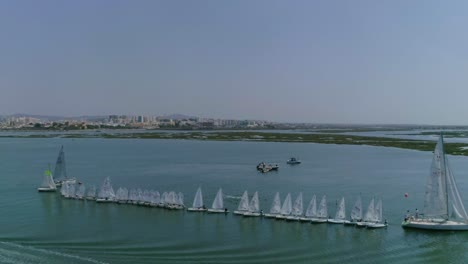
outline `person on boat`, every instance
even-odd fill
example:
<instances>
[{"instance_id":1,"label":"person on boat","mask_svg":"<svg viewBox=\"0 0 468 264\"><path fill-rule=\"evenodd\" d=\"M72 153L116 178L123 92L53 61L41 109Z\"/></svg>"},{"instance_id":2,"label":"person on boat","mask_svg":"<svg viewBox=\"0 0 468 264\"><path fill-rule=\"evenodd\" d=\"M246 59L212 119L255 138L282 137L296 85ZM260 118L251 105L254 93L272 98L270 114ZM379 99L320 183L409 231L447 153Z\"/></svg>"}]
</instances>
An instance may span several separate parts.
<instances>
[{"instance_id":1,"label":"person on boat","mask_svg":"<svg viewBox=\"0 0 468 264\"><path fill-rule=\"evenodd\" d=\"M225 208L224 211L226 214L228 212L227 208Z\"/></svg>"},{"instance_id":2,"label":"person on boat","mask_svg":"<svg viewBox=\"0 0 468 264\"><path fill-rule=\"evenodd\" d=\"M387 225L387 220L385 218L384 224Z\"/></svg>"},{"instance_id":3,"label":"person on boat","mask_svg":"<svg viewBox=\"0 0 468 264\"><path fill-rule=\"evenodd\" d=\"M416 207L415 214L415 218L418 219L419 213L418 209Z\"/></svg>"},{"instance_id":4,"label":"person on boat","mask_svg":"<svg viewBox=\"0 0 468 264\"><path fill-rule=\"evenodd\" d=\"M263 214L263 210L260 210L260 216L263 216L264 212Z\"/></svg>"},{"instance_id":5,"label":"person on boat","mask_svg":"<svg viewBox=\"0 0 468 264\"><path fill-rule=\"evenodd\" d=\"M408 209L407 212L404 218L404 221L406 221L410 219L410 212Z\"/></svg>"},{"instance_id":6,"label":"person on boat","mask_svg":"<svg viewBox=\"0 0 468 264\"><path fill-rule=\"evenodd\" d=\"M204 211L206 208L206 206L204 205L202 207Z\"/></svg>"}]
</instances>

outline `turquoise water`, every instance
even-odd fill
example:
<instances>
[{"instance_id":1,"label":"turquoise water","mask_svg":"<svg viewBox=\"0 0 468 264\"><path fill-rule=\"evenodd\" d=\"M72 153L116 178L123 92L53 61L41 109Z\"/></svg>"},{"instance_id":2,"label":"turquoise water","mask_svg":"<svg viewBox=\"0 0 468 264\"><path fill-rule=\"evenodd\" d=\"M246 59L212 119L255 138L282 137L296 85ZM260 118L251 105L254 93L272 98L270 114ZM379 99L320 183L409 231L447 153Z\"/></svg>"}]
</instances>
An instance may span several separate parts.
<instances>
[{"instance_id":1,"label":"turquoise water","mask_svg":"<svg viewBox=\"0 0 468 264\"><path fill-rule=\"evenodd\" d=\"M463 263L468 261L468 233L447 233L404 230L399 226L406 209L422 208L424 188L432 153L379 147L288 143L216 142L173 140L49 139L18 139L2 138L0 142L0 168L2 201L0 205L0 263L281 263L344 263ZM120 187L149 189L184 192L186 205L190 205L198 185L202 187L206 204L210 204L220 186L224 189L226 206L231 210L235 209L244 190L259 192L261 209L268 211L276 191L284 198L289 191L294 200L298 192L303 191L305 207L314 193L318 196L327 195L329 215L334 215L336 201L344 195L348 214L357 196L362 193L364 208L372 197L383 198L384 216L389 222L388 229L368 230L338 225L299 223L257 218L245 218L232 215L212 215L126 205L106 204L62 199L56 194L37 193L36 188L42 179L42 173L49 163L54 163L61 144L65 146L69 174L88 184L100 185L105 176L110 176L115 189ZM468 158L449 156L450 161L462 193L468 192ZM254 166L261 161L278 163L281 171L264 174L257 173ZM299 157L304 163L298 166L287 166L285 162L291 156Z\"/></svg>"}]
</instances>

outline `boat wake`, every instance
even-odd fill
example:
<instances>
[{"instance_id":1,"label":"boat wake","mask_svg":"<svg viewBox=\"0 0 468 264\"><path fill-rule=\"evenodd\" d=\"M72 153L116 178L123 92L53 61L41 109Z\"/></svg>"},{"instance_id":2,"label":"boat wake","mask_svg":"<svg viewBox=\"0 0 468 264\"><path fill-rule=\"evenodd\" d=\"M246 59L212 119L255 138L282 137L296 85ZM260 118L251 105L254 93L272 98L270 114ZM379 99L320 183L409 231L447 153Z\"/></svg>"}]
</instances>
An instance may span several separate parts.
<instances>
[{"instance_id":1,"label":"boat wake","mask_svg":"<svg viewBox=\"0 0 468 264\"><path fill-rule=\"evenodd\" d=\"M239 200L241 199L241 196L237 196L225 195L225 197L226 199Z\"/></svg>"},{"instance_id":2,"label":"boat wake","mask_svg":"<svg viewBox=\"0 0 468 264\"><path fill-rule=\"evenodd\" d=\"M65 253L44 249L19 244L10 242L0 242L0 263L29 263L33 262L38 263L54 263L51 260L51 256L55 256L58 263L62 262L67 259L81 262L85 263L108 264L105 262L99 261L91 258Z\"/></svg>"}]
</instances>

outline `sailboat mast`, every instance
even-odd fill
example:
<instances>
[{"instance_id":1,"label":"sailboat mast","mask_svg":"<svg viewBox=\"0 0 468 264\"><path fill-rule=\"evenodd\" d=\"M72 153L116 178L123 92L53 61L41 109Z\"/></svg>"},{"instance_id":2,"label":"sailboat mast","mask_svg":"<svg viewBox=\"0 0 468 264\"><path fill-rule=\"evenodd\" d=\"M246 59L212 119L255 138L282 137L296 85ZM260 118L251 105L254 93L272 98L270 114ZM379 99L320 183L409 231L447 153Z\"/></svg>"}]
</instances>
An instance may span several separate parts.
<instances>
[{"instance_id":1,"label":"sailboat mast","mask_svg":"<svg viewBox=\"0 0 468 264\"><path fill-rule=\"evenodd\" d=\"M445 193L446 211L446 215L447 221L449 218L449 210L448 193L447 171L447 167L446 164L447 164L446 160L444 144L443 138L443 134L441 131L441 145L443 158L444 172L444 177L445 189L446 193Z\"/></svg>"}]
</instances>

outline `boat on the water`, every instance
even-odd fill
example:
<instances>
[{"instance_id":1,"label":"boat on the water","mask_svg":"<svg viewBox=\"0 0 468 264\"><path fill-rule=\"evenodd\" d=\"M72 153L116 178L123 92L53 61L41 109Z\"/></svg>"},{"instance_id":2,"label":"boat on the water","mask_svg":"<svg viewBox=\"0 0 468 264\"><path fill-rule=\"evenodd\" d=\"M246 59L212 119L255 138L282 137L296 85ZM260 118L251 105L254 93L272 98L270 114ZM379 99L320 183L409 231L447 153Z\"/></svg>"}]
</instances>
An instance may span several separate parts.
<instances>
[{"instance_id":1,"label":"boat on the water","mask_svg":"<svg viewBox=\"0 0 468 264\"><path fill-rule=\"evenodd\" d=\"M311 222L314 223L326 223L328 220L328 213L327 206L326 195L324 195L321 200L316 216L311 218Z\"/></svg>"},{"instance_id":2,"label":"boat on the water","mask_svg":"<svg viewBox=\"0 0 468 264\"><path fill-rule=\"evenodd\" d=\"M468 216L464 206L463 201L453 174L450 168L449 163L444 151L443 135L441 134L434 150L430 174L427 181L426 188L423 214L408 215L402 223L402 228L410 228L431 230L464 231L468 230Z\"/></svg>"},{"instance_id":3,"label":"boat on the water","mask_svg":"<svg viewBox=\"0 0 468 264\"><path fill-rule=\"evenodd\" d=\"M285 199L281 208L280 214L274 218L282 220L285 219L292 214L292 204L291 197L290 193L288 193Z\"/></svg>"},{"instance_id":4,"label":"boat on the water","mask_svg":"<svg viewBox=\"0 0 468 264\"><path fill-rule=\"evenodd\" d=\"M248 212L249 208L249 204L248 195L247 189L243 194L239 203L238 209L233 212L234 214L239 215L244 215L244 213Z\"/></svg>"},{"instance_id":5,"label":"boat on the water","mask_svg":"<svg viewBox=\"0 0 468 264\"><path fill-rule=\"evenodd\" d=\"M277 171L279 169L279 165L277 164L273 165L271 164L267 164L263 162L259 163L256 168L258 169L257 170L263 173L269 172L272 171Z\"/></svg>"},{"instance_id":6,"label":"boat on the water","mask_svg":"<svg viewBox=\"0 0 468 264\"><path fill-rule=\"evenodd\" d=\"M382 228L387 227L387 220L383 221L382 214L383 214L382 201L380 198L375 207L375 218L378 219L374 222L370 223L367 224L367 228L374 228L372 229L378 228Z\"/></svg>"},{"instance_id":7,"label":"boat on the water","mask_svg":"<svg viewBox=\"0 0 468 264\"><path fill-rule=\"evenodd\" d=\"M207 210L210 213L228 213L229 211L224 207L223 194L222 189L220 188L217 193L215 198L212 204L212 207Z\"/></svg>"},{"instance_id":8,"label":"boat on the water","mask_svg":"<svg viewBox=\"0 0 468 264\"><path fill-rule=\"evenodd\" d=\"M157 191L152 190L151 193L151 201L150 206L155 207L157 207L159 205L160 201L160 193Z\"/></svg>"},{"instance_id":9,"label":"boat on the water","mask_svg":"<svg viewBox=\"0 0 468 264\"><path fill-rule=\"evenodd\" d=\"M362 200L360 195L359 195L355 203L350 216L351 220L349 221L344 222L345 225L355 225L359 222L361 222L363 218L362 209Z\"/></svg>"},{"instance_id":10,"label":"boat on the water","mask_svg":"<svg viewBox=\"0 0 468 264\"><path fill-rule=\"evenodd\" d=\"M78 183L78 186L75 194L75 198L81 200L83 200L85 197L85 193L86 189L84 184L82 183Z\"/></svg>"},{"instance_id":11,"label":"boat on the water","mask_svg":"<svg viewBox=\"0 0 468 264\"><path fill-rule=\"evenodd\" d=\"M257 217L262 215L262 213L259 208L259 201L258 192L256 191L250 201L249 207L247 213L246 211L243 215L247 217L255 216Z\"/></svg>"},{"instance_id":12,"label":"boat on the water","mask_svg":"<svg viewBox=\"0 0 468 264\"><path fill-rule=\"evenodd\" d=\"M56 186L62 186L62 184L67 183L76 183L76 179L71 177L68 177L67 173L65 157L64 148L65 147L61 146L55 166L54 172L55 178L55 182Z\"/></svg>"},{"instance_id":13,"label":"boat on the water","mask_svg":"<svg viewBox=\"0 0 468 264\"><path fill-rule=\"evenodd\" d=\"M44 173L43 180L41 184L37 189L40 192L55 192L57 189L53 176L50 170L51 169L48 169L44 171Z\"/></svg>"},{"instance_id":14,"label":"boat on the water","mask_svg":"<svg viewBox=\"0 0 468 264\"><path fill-rule=\"evenodd\" d=\"M206 207L204 206L202 192L201 187L199 187L196 192L192 206L192 207L187 208L187 211L194 212L202 212L207 211Z\"/></svg>"},{"instance_id":15,"label":"boat on the water","mask_svg":"<svg viewBox=\"0 0 468 264\"><path fill-rule=\"evenodd\" d=\"M96 198L96 187L93 185L91 186L87 189L86 196L86 200L95 200ZM63 189L63 186L62 187Z\"/></svg>"},{"instance_id":16,"label":"boat on the water","mask_svg":"<svg viewBox=\"0 0 468 264\"><path fill-rule=\"evenodd\" d=\"M66 182L67 183L63 183L66 184L68 187L68 191L66 196L64 196L65 198L74 199L75 197L76 192L76 188L74 183Z\"/></svg>"},{"instance_id":17,"label":"boat on the water","mask_svg":"<svg viewBox=\"0 0 468 264\"><path fill-rule=\"evenodd\" d=\"M275 218L276 216L280 215L281 209L281 202L279 192L276 192L271 208L269 213L265 213L264 216L270 218Z\"/></svg>"},{"instance_id":18,"label":"boat on the water","mask_svg":"<svg viewBox=\"0 0 468 264\"><path fill-rule=\"evenodd\" d=\"M300 192L297 197L292 208L292 211L290 216L286 217L286 220L289 221L299 221L302 216L303 212L303 205L302 192Z\"/></svg>"},{"instance_id":19,"label":"boat on the water","mask_svg":"<svg viewBox=\"0 0 468 264\"><path fill-rule=\"evenodd\" d=\"M117 203L122 204L127 203L128 199L128 190L125 188L120 187L117 191L116 194L115 199Z\"/></svg>"},{"instance_id":20,"label":"boat on the water","mask_svg":"<svg viewBox=\"0 0 468 264\"><path fill-rule=\"evenodd\" d=\"M330 223L339 224L343 224L346 222L350 222L350 221L346 219L345 204L345 200L343 196L338 204L336 212L334 218L328 219L329 224Z\"/></svg>"},{"instance_id":21,"label":"boat on the water","mask_svg":"<svg viewBox=\"0 0 468 264\"><path fill-rule=\"evenodd\" d=\"M295 158L296 157L291 157L291 158L287 160L287 164L293 165L300 164L301 162L300 160Z\"/></svg>"},{"instance_id":22,"label":"boat on the water","mask_svg":"<svg viewBox=\"0 0 468 264\"><path fill-rule=\"evenodd\" d=\"M364 215L363 221L357 222L356 221L356 226L358 227L379 228L386 227L387 225L386 221L382 223L382 202L380 199L375 206L375 200L376 199L372 198L367 209L365 216Z\"/></svg>"},{"instance_id":23,"label":"boat on the water","mask_svg":"<svg viewBox=\"0 0 468 264\"><path fill-rule=\"evenodd\" d=\"M316 218L317 216L316 197L314 194L307 208L304 216L299 218L299 221L308 222L312 220L312 218Z\"/></svg>"},{"instance_id":24,"label":"boat on the water","mask_svg":"<svg viewBox=\"0 0 468 264\"><path fill-rule=\"evenodd\" d=\"M110 179L109 177L106 177L101 187L97 197L96 200L96 202L101 203L114 202L115 200L115 194L111 184Z\"/></svg>"}]
</instances>

